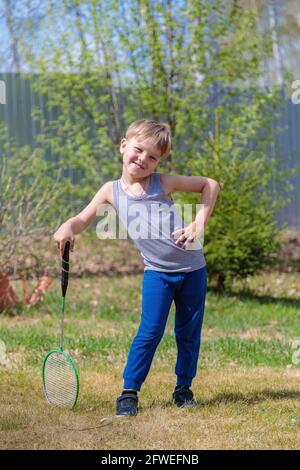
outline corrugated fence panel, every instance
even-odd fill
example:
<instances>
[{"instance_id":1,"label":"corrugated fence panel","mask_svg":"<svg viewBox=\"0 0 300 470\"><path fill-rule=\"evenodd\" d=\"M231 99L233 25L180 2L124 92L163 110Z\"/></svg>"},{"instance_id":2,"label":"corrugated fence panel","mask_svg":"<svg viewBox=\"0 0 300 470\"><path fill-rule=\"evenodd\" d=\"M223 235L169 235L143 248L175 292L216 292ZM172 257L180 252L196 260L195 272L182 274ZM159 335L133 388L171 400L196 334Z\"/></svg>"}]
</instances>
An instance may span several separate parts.
<instances>
[{"instance_id":1,"label":"corrugated fence panel","mask_svg":"<svg viewBox=\"0 0 300 470\"><path fill-rule=\"evenodd\" d=\"M283 168L289 167L292 168L300 164L300 105L294 104L289 100L286 100L285 104L282 109L282 116L278 126L287 128L284 132L275 132L275 139L280 150L281 159ZM289 205L279 211L277 219L280 225L286 221L290 227L294 227L300 230L300 175L299 171L295 177L289 180L294 186L294 189L291 195L293 199Z\"/></svg>"},{"instance_id":2,"label":"corrugated fence panel","mask_svg":"<svg viewBox=\"0 0 300 470\"><path fill-rule=\"evenodd\" d=\"M7 73L0 73L0 80L5 81L6 91L6 104L0 104L0 121L4 122L8 127L9 135L14 137L18 146L28 144L34 148L37 144L36 137L43 129L37 120L33 118L32 114L33 108L37 106L41 110L42 114L46 121L50 120L57 117L57 111L50 113L47 109L45 97L34 92L32 88L32 81L19 74ZM300 105L294 104L287 98L282 108L280 121L274 121L274 139L277 143L280 150L282 164L282 168L289 166L290 167L300 163ZM279 211L277 219L279 227L283 223L287 223L289 227L300 229L300 172L296 177L291 180L295 187L291 195L293 199L292 203ZM54 162L56 157L48 150L46 154L46 159ZM278 131L278 127L288 127L283 133ZM293 158L288 161L289 154Z\"/></svg>"}]
</instances>

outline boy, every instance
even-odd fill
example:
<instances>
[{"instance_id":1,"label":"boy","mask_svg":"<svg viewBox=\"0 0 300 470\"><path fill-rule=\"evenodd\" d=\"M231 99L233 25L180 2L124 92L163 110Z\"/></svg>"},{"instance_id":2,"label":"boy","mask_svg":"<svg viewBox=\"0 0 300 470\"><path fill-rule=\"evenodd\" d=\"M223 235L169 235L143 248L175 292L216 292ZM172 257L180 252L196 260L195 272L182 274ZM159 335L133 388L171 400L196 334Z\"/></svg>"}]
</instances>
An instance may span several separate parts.
<instances>
[{"instance_id":1,"label":"boy","mask_svg":"<svg viewBox=\"0 0 300 470\"><path fill-rule=\"evenodd\" d=\"M142 290L142 309L141 322L137 333L132 343L124 373L124 388L116 403L116 416L135 416L138 410L138 393L149 371L155 351L163 335L172 301L174 300L176 308L175 321L175 335L178 353L175 371L177 378L177 383L172 396L176 405L182 407L195 404L191 387L192 381L195 376L200 348L200 340L204 311L207 278L206 264L201 245L196 239L203 233L204 226L208 221L216 201L220 185L213 179L200 176L185 176L155 173L159 164L169 153L171 146L171 134L169 125L153 120L139 120L131 124L120 144L120 151L123 156L123 167L121 179L106 182L83 211L63 224L54 235L54 239L62 255L66 241L70 241L71 252L74 250L74 236L82 231L95 220L99 206L109 204L114 207L119 217L144 259L145 266ZM175 210L173 220L170 213L174 206L171 194L176 191L202 193L201 202L203 209L189 225L176 229L180 224L180 218ZM136 230L136 219L143 228L142 233ZM162 207L167 210L162 214L152 211ZM140 209L141 215L137 220L134 216ZM165 227L161 228L161 219ZM165 229L169 223L169 230Z\"/></svg>"}]
</instances>

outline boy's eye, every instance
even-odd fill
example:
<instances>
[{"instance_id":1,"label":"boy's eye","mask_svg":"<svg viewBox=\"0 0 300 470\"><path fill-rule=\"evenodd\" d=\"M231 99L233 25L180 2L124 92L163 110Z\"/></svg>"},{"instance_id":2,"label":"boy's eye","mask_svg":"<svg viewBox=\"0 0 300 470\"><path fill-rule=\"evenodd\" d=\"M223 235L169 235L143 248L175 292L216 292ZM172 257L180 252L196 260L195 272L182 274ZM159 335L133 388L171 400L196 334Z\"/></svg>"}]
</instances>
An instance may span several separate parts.
<instances>
[{"instance_id":1,"label":"boy's eye","mask_svg":"<svg viewBox=\"0 0 300 470\"><path fill-rule=\"evenodd\" d=\"M150 158L155 161L158 160L153 156L150 157ZM141 151L141 149L136 147L135 148L136 150Z\"/></svg>"}]
</instances>

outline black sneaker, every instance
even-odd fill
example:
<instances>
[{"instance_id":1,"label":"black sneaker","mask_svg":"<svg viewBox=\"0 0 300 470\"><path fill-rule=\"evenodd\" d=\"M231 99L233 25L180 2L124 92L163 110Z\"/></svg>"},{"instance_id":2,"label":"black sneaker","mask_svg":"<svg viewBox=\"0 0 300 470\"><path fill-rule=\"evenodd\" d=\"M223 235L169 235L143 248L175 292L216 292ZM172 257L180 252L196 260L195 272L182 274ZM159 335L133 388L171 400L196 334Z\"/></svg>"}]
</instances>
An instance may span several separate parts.
<instances>
[{"instance_id":1,"label":"black sneaker","mask_svg":"<svg viewBox=\"0 0 300 470\"><path fill-rule=\"evenodd\" d=\"M174 391L172 395L173 400L178 407L183 407L194 406L198 403L194 400L193 392L188 388L190 387L180 386L176 386Z\"/></svg>"},{"instance_id":2,"label":"black sneaker","mask_svg":"<svg viewBox=\"0 0 300 470\"><path fill-rule=\"evenodd\" d=\"M129 393L124 393L119 396L116 401L116 416L133 416L137 415L138 409L138 396L135 394L128 392Z\"/></svg>"}]
</instances>

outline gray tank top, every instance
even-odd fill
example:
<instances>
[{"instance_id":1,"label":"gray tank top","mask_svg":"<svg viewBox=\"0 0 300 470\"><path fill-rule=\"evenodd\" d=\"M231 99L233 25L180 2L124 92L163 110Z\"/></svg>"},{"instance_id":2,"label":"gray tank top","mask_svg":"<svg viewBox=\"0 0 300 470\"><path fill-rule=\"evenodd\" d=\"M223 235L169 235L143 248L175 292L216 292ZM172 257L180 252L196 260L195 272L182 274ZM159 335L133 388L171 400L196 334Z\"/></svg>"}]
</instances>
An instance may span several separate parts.
<instances>
[{"instance_id":1,"label":"gray tank top","mask_svg":"<svg viewBox=\"0 0 300 470\"><path fill-rule=\"evenodd\" d=\"M190 249L185 249L175 244L176 239L170 234L176 229L184 226L181 216L173 200L166 195L158 173L151 174L147 192L140 196L136 196L130 195L123 190L120 179L113 181L113 191L115 208L121 223L127 232L129 237L140 252L144 260L145 270L152 270L164 272L190 272L204 267L206 264L201 244L198 240L190 244Z\"/></svg>"}]
</instances>

